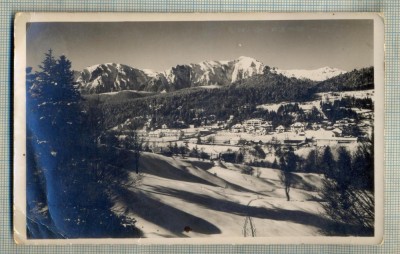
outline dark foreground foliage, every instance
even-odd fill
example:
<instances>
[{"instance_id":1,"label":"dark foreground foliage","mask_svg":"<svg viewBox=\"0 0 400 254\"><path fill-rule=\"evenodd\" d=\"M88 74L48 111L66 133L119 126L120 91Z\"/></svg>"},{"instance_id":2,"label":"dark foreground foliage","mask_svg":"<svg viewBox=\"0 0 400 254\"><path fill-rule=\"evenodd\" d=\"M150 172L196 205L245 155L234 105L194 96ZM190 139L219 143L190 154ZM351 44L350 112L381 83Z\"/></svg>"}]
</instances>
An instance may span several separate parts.
<instances>
[{"instance_id":1,"label":"dark foreground foliage","mask_svg":"<svg viewBox=\"0 0 400 254\"><path fill-rule=\"evenodd\" d=\"M121 186L133 184L129 179L128 165L120 161L127 156L111 146L99 146L98 140L101 130L96 127L103 117L95 108L88 104L82 107L81 98L78 92L74 87L70 61L64 56L56 59L50 50L45 56L44 60L37 73L31 73L31 69L27 69L27 200L27 226L28 238L84 238L107 237L141 237L141 232L134 226L135 220L113 214L112 209L113 204L112 199ZM115 160L121 163L116 165Z\"/></svg>"},{"instance_id":2,"label":"dark foreground foliage","mask_svg":"<svg viewBox=\"0 0 400 254\"><path fill-rule=\"evenodd\" d=\"M374 233L374 227L375 217L374 210L375 206L374 197L374 166L373 141L365 141L359 147L353 156L343 147L339 149L337 160L334 160L332 154L328 148L324 151L323 170L325 173L325 178L321 194L324 201L322 205L326 213L334 222L326 233L334 235L349 235L372 236Z\"/></svg>"}]
</instances>

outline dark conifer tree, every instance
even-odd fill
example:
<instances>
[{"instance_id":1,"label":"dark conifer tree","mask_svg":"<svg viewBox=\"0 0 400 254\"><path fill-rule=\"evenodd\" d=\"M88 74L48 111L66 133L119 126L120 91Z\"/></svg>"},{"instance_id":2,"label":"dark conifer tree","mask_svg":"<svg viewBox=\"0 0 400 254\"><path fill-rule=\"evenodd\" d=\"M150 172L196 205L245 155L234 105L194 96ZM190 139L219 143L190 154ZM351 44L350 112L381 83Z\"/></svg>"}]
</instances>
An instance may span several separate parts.
<instances>
[{"instance_id":1,"label":"dark conifer tree","mask_svg":"<svg viewBox=\"0 0 400 254\"><path fill-rule=\"evenodd\" d=\"M318 162L317 154L315 150L311 150L307 157L306 162L305 160L304 171L307 172L312 172L314 173L318 171L317 168L317 160Z\"/></svg>"},{"instance_id":2,"label":"dark conifer tree","mask_svg":"<svg viewBox=\"0 0 400 254\"><path fill-rule=\"evenodd\" d=\"M28 200L28 209L33 204L44 201L47 208L47 216L41 221L35 221L36 225L42 225L40 229L33 230L30 235L33 239L50 237L42 232L51 231L53 237L65 237L69 238L84 237L117 237L138 236L140 232L133 227L122 227L122 220L111 212L112 203L109 196L111 189L122 184L121 179L126 178L126 173L105 162L100 150L96 145L95 140L90 133L97 126L89 122L88 112L82 109L79 94L73 83L73 78L70 61L64 56L55 59L50 49L34 77L30 74L27 75L27 84L29 93L27 97L27 104L32 108L28 114L27 123L30 144L27 157L29 163L27 175L42 174L33 183L45 182L45 190ZM39 193L41 185L29 186ZM33 211L37 211L37 207L33 207Z\"/></svg>"},{"instance_id":3,"label":"dark conifer tree","mask_svg":"<svg viewBox=\"0 0 400 254\"><path fill-rule=\"evenodd\" d=\"M374 192L374 153L373 136L370 140L366 140L360 143L354 155L353 166L353 172L352 179L354 180L354 184L357 188Z\"/></svg>"},{"instance_id":4,"label":"dark conifer tree","mask_svg":"<svg viewBox=\"0 0 400 254\"><path fill-rule=\"evenodd\" d=\"M334 222L332 230L335 234L369 235L373 234L374 224L374 208L373 193L359 188L358 184L359 180L358 177L362 177L362 175L358 175L354 170L354 165L352 165L352 159L350 154L345 148L340 147L338 151L338 160L333 169L325 174L321 196L324 201L322 205L326 213Z\"/></svg>"},{"instance_id":5,"label":"dark conifer tree","mask_svg":"<svg viewBox=\"0 0 400 254\"><path fill-rule=\"evenodd\" d=\"M335 162L333 156L333 155L329 146L327 146L324 151L321 160L321 170L325 175L329 177L332 176L334 168L335 168Z\"/></svg>"}]
</instances>

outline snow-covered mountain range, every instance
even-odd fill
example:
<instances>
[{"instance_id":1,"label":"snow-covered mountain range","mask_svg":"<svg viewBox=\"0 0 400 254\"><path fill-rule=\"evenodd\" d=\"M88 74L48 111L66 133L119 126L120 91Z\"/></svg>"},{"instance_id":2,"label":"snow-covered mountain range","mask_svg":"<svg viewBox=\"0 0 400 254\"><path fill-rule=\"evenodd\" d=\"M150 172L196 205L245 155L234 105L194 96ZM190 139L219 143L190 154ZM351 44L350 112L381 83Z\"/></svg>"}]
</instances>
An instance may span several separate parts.
<instances>
[{"instance_id":1,"label":"snow-covered mountain range","mask_svg":"<svg viewBox=\"0 0 400 254\"><path fill-rule=\"evenodd\" d=\"M294 77L300 79L309 79L315 81L323 81L336 76L342 74L346 73L346 71L335 68L327 67L317 69L313 70L282 70L278 69L277 68L276 73L281 74L287 77Z\"/></svg>"},{"instance_id":2,"label":"snow-covered mountain range","mask_svg":"<svg viewBox=\"0 0 400 254\"><path fill-rule=\"evenodd\" d=\"M112 63L101 64L88 67L81 72L76 74L76 80L82 92L91 94L94 93L102 93L126 90L132 90L156 92L168 92L186 88L202 86L225 86L258 74L262 74L265 66L262 62L250 57L243 56L231 61L206 61L196 64L178 65L162 72L159 72L148 69L141 70L120 64ZM304 78L317 81L321 81L345 72L343 71L327 67L311 71L299 70L285 70L273 69L277 74L281 74L289 77Z\"/></svg>"}]
</instances>

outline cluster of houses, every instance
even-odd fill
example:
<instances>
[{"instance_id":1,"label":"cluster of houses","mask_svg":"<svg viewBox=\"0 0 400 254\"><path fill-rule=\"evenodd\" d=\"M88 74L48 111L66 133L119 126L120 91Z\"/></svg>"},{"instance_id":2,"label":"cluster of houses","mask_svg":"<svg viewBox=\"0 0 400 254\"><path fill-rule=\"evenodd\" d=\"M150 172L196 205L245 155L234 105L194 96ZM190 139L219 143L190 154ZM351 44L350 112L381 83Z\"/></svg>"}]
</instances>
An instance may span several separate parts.
<instances>
[{"instance_id":1,"label":"cluster of houses","mask_svg":"<svg viewBox=\"0 0 400 254\"><path fill-rule=\"evenodd\" d=\"M255 119L250 119L243 122L243 124L236 124L231 127L231 132L235 133L239 133L244 132L256 134L265 135L269 134L275 131L277 133L282 133L286 131L286 129L284 126L280 125L274 129L271 123L262 119L257 118ZM304 133L306 127L304 123L298 122L294 122L290 127L290 131L299 134Z\"/></svg>"},{"instance_id":2,"label":"cluster of houses","mask_svg":"<svg viewBox=\"0 0 400 254\"><path fill-rule=\"evenodd\" d=\"M315 131L320 130L325 131L323 130L329 131L337 138L342 137L342 130L347 127L356 125L353 119L349 119L345 118L336 122L335 124L325 121L321 123L314 123L308 127L307 123L297 122L293 123L288 129L281 124L274 129L271 122L258 118L257 118L247 120L240 124L234 124L228 132L233 134L248 133L256 136L260 136L285 133L289 132L297 136L305 136L306 129ZM139 136L155 139L160 138L169 138L177 140L184 138L196 138L199 136L205 136L221 130L221 126L217 125L213 126L200 127L196 128L192 125L188 128L178 129L171 129L165 124L163 124L160 129L148 131L149 130L142 130L137 132Z\"/></svg>"},{"instance_id":3,"label":"cluster of houses","mask_svg":"<svg viewBox=\"0 0 400 254\"><path fill-rule=\"evenodd\" d=\"M344 118L335 122L334 125L332 122L325 120L320 123L312 123L310 126L306 123L298 122L292 123L288 129L282 125L278 125L274 130L271 122L266 121L256 118L258 119L251 119L246 121L241 124L236 124L232 126L230 131L233 133L248 133L262 135L277 133L292 132L298 135L303 136L306 129L313 130L317 130L321 129L328 130L334 132L336 136L341 136L344 128L357 126L354 119L348 118Z\"/></svg>"},{"instance_id":4,"label":"cluster of houses","mask_svg":"<svg viewBox=\"0 0 400 254\"><path fill-rule=\"evenodd\" d=\"M247 120L242 124L236 124L231 127L231 131L234 133L238 133L243 132L253 133L263 135L265 135L273 131L273 127L271 123L271 122L266 121L256 118L258 119L251 119Z\"/></svg>"},{"instance_id":5,"label":"cluster of houses","mask_svg":"<svg viewBox=\"0 0 400 254\"><path fill-rule=\"evenodd\" d=\"M251 119L239 124L232 126L231 133L246 133L258 135L268 135L272 134L274 138L280 137L283 144L293 146L300 146L310 142L315 145L319 146L340 145L349 145L357 143L357 137L343 137L343 128L356 125L353 119L345 118L333 124L327 121L320 123L314 123L308 127L306 123L298 122L293 123L289 128L285 128L284 126L280 125L273 129L271 123L260 119ZM239 141L231 139L231 144Z\"/></svg>"},{"instance_id":6,"label":"cluster of houses","mask_svg":"<svg viewBox=\"0 0 400 254\"><path fill-rule=\"evenodd\" d=\"M247 142L257 142L257 140L263 144L271 143L274 140L283 145L289 145L298 147L311 144L319 146L341 145L345 145L357 143L358 137L345 136L343 130L350 129L354 126L359 126L363 133L368 133L371 124L369 123L373 118L373 110L357 109L353 109L363 120L356 123L355 119L349 118L344 118L333 123L329 121L326 117L321 122L315 122L311 124L306 122L296 122L288 126L279 125L274 128L271 121L267 121L260 118L254 118L232 125L228 130L227 126L231 125L234 120L233 114L226 121L217 121L215 116L211 115L205 119L201 118L201 123L200 127L188 126L183 121L181 125L188 127L184 128L170 128L167 124L163 124L160 129L151 129L151 119L146 123L143 130L137 131L138 135L148 142L153 142L155 147L159 145L178 141L195 144L201 143L206 144L238 146ZM312 110L313 104L305 105L307 110ZM123 129L129 122L117 127Z\"/></svg>"},{"instance_id":7,"label":"cluster of houses","mask_svg":"<svg viewBox=\"0 0 400 254\"><path fill-rule=\"evenodd\" d=\"M163 138L179 140L184 137L187 138L208 135L220 129L220 127L210 127L206 128L202 127L200 128L196 128L192 125L189 126L189 128L177 129L168 128L167 124L163 124L160 129L153 130L149 131L145 129L137 131L137 134L142 137L146 137L154 139Z\"/></svg>"}]
</instances>

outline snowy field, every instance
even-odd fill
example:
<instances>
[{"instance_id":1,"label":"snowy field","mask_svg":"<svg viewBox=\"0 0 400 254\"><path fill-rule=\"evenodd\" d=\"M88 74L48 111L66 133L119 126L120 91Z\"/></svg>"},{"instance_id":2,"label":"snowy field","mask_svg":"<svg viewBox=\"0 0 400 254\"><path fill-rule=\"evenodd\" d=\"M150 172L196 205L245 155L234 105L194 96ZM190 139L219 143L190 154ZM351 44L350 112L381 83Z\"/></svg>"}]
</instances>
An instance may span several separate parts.
<instances>
[{"instance_id":1,"label":"snowy field","mask_svg":"<svg viewBox=\"0 0 400 254\"><path fill-rule=\"evenodd\" d=\"M254 175L247 175L240 172L246 166L227 163L204 161L190 158L172 157L167 157L150 153L143 153L141 160L141 166L140 182L134 186L126 187L126 193L117 197L113 210L118 214L126 214L137 221L136 226L143 231L145 237L220 237L243 236L249 237L256 236L308 236L323 235L324 230L331 222L322 216L323 210L320 205L320 199L317 191L321 186L321 176L317 174L303 173L295 173L295 186L290 190L291 201L286 200L285 193L279 178L279 170L267 168L254 168ZM136 174L132 173L131 178L137 178Z\"/></svg>"}]
</instances>

